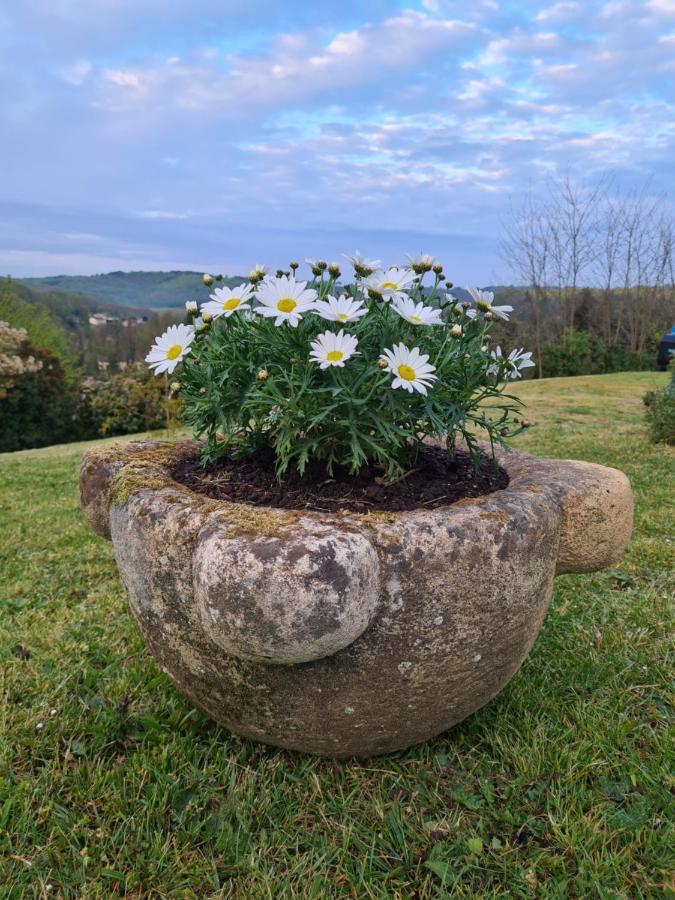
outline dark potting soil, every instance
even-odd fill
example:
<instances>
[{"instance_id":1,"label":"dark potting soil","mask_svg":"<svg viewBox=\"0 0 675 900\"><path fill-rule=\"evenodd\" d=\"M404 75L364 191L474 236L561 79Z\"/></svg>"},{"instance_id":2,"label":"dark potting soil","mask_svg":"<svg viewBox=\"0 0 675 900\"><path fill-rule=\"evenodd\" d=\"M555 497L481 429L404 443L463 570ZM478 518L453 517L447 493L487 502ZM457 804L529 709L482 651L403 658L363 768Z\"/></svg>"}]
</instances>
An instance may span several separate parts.
<instances>
[{"instance_id":1,"label":"dark potting soil","mask_svg":"<svg viewBox=\"0 0 675 900\"><path fill-rule=\"evenodd\" d=\"M401 511L419 508L431 509L451 504L461 499L478 497L508 486L508 475L487 456L483 456L480 468L476 471L468 452L458 451L451 458L442 448L426 447L419 453L413 468L389 484L385 483L380 471L365 467L355 476L336 468L330 477L323 464L309 464L302 477L293 469L289 469L280 483L275 476L273 454L262 451L240 460L224 459L214 465L204 466L199 460L185 461L172 473L175 480L191 489L214 499L287 509L307 509L332 512L342 510L364 513L372 511Z\"/></svg>"}]
</instances>

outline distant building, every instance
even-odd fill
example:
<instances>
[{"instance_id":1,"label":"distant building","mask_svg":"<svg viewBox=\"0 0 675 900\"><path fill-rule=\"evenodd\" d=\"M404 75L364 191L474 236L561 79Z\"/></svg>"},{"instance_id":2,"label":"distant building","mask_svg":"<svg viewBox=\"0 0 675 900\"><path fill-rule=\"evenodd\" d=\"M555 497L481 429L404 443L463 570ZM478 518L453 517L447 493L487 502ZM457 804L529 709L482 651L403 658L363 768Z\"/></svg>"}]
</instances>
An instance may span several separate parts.
<instances>
[{"instance_id":1,"label":"distant building","mask_svg":"<svg viewBox=\"0 0 675 900\"><path fill-rule=\"evenodd\" d=\"M110 314L102 313L95 313L90 315L88 320L90 325L94 326L98 326L116 323L120 320L118 317Z\"/></svg>"}]
</instances>

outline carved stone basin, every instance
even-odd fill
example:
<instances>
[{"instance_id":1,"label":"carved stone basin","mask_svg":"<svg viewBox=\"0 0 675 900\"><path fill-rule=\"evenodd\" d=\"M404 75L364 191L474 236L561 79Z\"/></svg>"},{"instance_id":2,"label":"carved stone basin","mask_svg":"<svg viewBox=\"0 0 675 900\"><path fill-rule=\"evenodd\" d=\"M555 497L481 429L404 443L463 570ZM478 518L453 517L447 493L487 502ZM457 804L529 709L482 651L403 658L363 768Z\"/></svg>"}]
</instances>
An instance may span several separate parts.
<instances>
[{"instance_id":1,"label":"carved stone basin","mask_svg":"<svg viewBox=\"0 0 675 900\"><path fill-rule=\"evenodd\" d=\"M207 714L238 734L275 745L333 757L366 756L396 750L438 735L485 704L501 690L521 665L539 632L549 604L555 574L596 571L617 561L631 537L633 500L628 478L618 470L582 462L541 459L519 452L498 451L497 457L511 480L504 490L432 510L372 513L295 511L213 500L174 481L171 474L180 461L198 454L197 443L138 442L88 451L81 466L81 506L94 532L111 540L130 604L151 654L178 689Z\"/></svg>"}]
</instances>

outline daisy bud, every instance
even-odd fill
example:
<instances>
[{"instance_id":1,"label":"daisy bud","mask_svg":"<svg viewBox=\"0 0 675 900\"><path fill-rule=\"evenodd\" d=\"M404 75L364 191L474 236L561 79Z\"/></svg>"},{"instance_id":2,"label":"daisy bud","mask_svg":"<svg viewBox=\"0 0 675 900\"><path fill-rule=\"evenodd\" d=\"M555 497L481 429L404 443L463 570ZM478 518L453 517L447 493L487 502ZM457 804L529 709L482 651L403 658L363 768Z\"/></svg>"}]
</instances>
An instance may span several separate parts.
<instances>
[{"instance_id":1,"label":"daisy bud","mask_svg":"<svg viewBox=\"0 0 675 900\"><path fill-rule=\"evenodd\" d=\"M464 301L461 303L461 307L465 310L469 309L471 305L468 301Z\"/></svg>"},{"instance_id":2,"label":"daisy bud","mask_svg":"<svg viewBox=\"0 0 675 900\"><path fill-rule=\"evenodd\" d=\"M196 301L190 300L185 303L185 308L188 315L196 315L198 311L198 305Z\"/></svg>"},{"instance_id":3,"label":"daisy bud","mask_svg":"<svg viewBox=\"0 0 675 900\"><path fill-rule=\"evenodd\" d=\"M427 270L424 264L415 262L414 261L411 265L412 270L418 275L422 275Z\"/></svg>"},{"instance_id":4,"label":"daisy bud","mask_svg":"<svg viewBox=\"0 0 675 900\"><path fill-rule=\"evenodd\" d=\"M257 374L257 379L260 381L266 381L269 375L268 371L264 369L260 369Z\"/></svg>"},{"instance_id":5,"label":"daisy bud","mask_svg":"<svg viewBox=\"0 0 675 900\"><path fill-rule=\"evenodd\" d=\"M382 357L381 356L378 360L378 367L381 369L386 369L388 365L388 363L386 359Z\"/></svg>"},{"instance_id":6,"label":"daisy bud","mask_svg":"<svg viewBox=\"0 0 675 900\"><path fill-rule=\"evenodd\" d=\"M503 428L501 429L500 430L500 435L504 437L508 436L509 432L508 428Z\"/></svg>"},{"instance_id":7,"label":"daisy bud","mask_svg":"<svg viewBox=\"0 0 675 900\"><path fill-rule=\"evenodd\" d=\"M284 276L285 276L288 278L292 277L291 276L291 274L290 270L287 270L283 272Z\"/></svg>"},{"instance_id":8,"label":"daisy bud","mask_svg":"<svg viewBox=\"0 0 675 900\"><path fill-rule=\"evenodd\" d=\"M206 324L208 324L212 322L213 318L212 314L206 311L202 313L202 321Z\"/></svg>"},{"instance_id":9,"label":"daisy bud","mask_svg":"<svg viewBox=\"0 0 675 900\"><path fill-rule=\"evenodd\" d=\"M196 333L201 333L205 332L208 328L208 323L204 321L203 317L195 319L194 325Z\"/></svg>"},{"instance_id":10,"label":"daisy bud","mask_svg":"<svg viewBox=\"0 0 675 900\"><path fill-rule=\"evenodd\" d=\"M458 317L462 315L463 311L462 306L454 305L453 305L451 310L453 314L454 315Z\"/></svg>"},{"instance_id":11,"label":"daisy bud","mask_svg":"<svg viewBox=\"0 0 675 900\"><path fill-rule=\"evenodd\" d=\"M204 274L203 277L203 282L206 286L210 286L213 284L214 278L209 274Z\"/></svg>"},{"instance_id":12,"label":"daisy bud","mask_svg":"<svg viewBox=\"0 0 675 900\"><path fill-rule=\"evenodd\" d=\"M439 277L439 280L442 276L443 272L443 265L440 263L435 263L432 268L433 272Z\"/></svg>"},{"instance_id":13,"label":"daisy bud","mask_svg":"<svg viewBox=\"0 0 675 900\"><path fill-rule=\"evenodd\" d=\"M206 388L205 387L201 387L199 390L199 394L203 396L206 392Z\"/></svg>"},{"instance_id":14,"label":"daisy bud","mask_svg":"<svg viewBox=\"0 0 675 900\"><path fill-rule=\"evenodd\" d=\"M176 381L175 381L170 384L170 389L173 394L178 393L181 387L181 386L180 382Z\"/></svg>"},{"instance_id":15,"label":"daisy bud","mask_svg":"<svg viewBox=\"0 0 675 900\"><path fill-rule=\"evenodd\" d=\"M289 266L291 270L295 273L295 271L299 268L299 264L296 260L289 262Z\"/></svg>"},{"instance_id":16,"label":"daisy bud","mask_svg":"<svg viewBox=\"0 0 675 900\"><path fill-rule=\"evenodd\" d=\"M457 338L461 337L462 333L462 327L458 324L454 324L450 330L453 337Z\"/></svg>"},{"instance_id":17,"label":"daisy bud","mask_svg":"<svg viewBox=\"0 0 675 900\"><path fill-rule=\"evenodd\" d=\"M527 428L527 427L531 427L532 423L528 420L526 419L522 419L520 423L522 427Z\"/></svg>"},{"instance_id":18,"label":"daisy bud","mask_svg":"<svg viewBox=\"0 0 675 900\"><path fill-rule=\"evenodd\" d=\"M332 278L337 279L341 275L340 269L337 263L330 263L328 266L328 271Z\"/></svg>"},{"instance_id":19,"label":"daisy bud","mask_svg":"<svg viewBox=\"0 0 675 900\"><path fill-rule=\"evenodd\" d=\"M327 262L323 261L324 260L319 260L317 263L317 268L322 272L326 270L328 266Z\"/></svg>"},{"instance_id":20,"label":"daisy bud","mask_svg":"<svg viewBox=\"0 0 675 900\"><path fill-rule=\"evenodd\" d=\"M311 270L312 274L316 277L320 277L322 273L323 270L319 268L318 264L316 265L311 266Z\"/></svg>"},{"instance_id":21,"label":"daisy bud","mask_svg":"<svg viewBox=\"0 0 675 900\"><path fill-rule=\"evenodd\" d=\"M248 276L250 283L255 284L263 280L268 270L263 264L257 264L251 271Z\"/></svg>"},{"instance_id":22,"label":"daisy bud","mask_svg":"<svg viewBox=\"0 0 675 900\"><path fill-rule=\"evenodd\" d=\"M446 288L450 290L454 286L452 282L448 280L448 281L445 282Z\"/></svg>"},{"instance_id":23,"label":"daisy bud","mask_svg":"<svg viewBox=\"0 0 675 900\"><path fill-rule=\"evenodd\" d=\"M283 270L279 269L277 269L275 274L276 276L276 278L281 278L284 274Z\"/></svg>"},{"instance_id":24,"label":"daisy bud","mask_svg":"<svg viewBox=\"0 0 675 900\"><path fill-rule=\"evenodd\" d=\"M369 277L374 271L372 268L362 265L358 263L354 263L354 270L356 275L363 278Z\"/></svg>"},{"instance_id":25,"label":"daisy bud","mask_svg":"<svg viewBox=\"0 0 675 900\"><path fill-rule=\"evenodd\" d=\"M221 274L219 274L215 276L215 280L219 282L223 280L223 275Z\"/></svg>"},{"instance_id":26,"label":"daisy bud","mask_svg":"<svg viewBox=\"0 0 675 900\"><path fill-rule=\"evenodd\" d=\"M485 320L492 320L493 318L493 313L489 310L485 312L484 316Z\"/></svg>"}]
</instances>

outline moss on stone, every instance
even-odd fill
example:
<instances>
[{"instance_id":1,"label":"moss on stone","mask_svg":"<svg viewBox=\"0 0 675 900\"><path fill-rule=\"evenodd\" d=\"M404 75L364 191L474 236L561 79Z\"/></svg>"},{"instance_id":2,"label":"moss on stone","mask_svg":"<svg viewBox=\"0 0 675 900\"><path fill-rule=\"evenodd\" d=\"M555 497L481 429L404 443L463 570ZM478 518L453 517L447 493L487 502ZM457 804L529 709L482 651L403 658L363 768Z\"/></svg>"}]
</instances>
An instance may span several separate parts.
<instances>
[{"instance_id":1,"label":"moss on stone","mask_svg":"<svg viewBox=\"0 0 675 900\"><path fill-rule=\"evenodd\" d=\"M233 503L228 501L219 501L216 508L220 522L231 527L233 536L250 533L262 535L269 537L283 537L299 518L299 513L293 511L269 508L270 507L259 508L244 504Z\"/></svg>"},{"instance_id":2,"label":"moss on stone","mask_svg":"<svg viewBox=\"0 0 675 900\"><path fill-rule=\"evenodd\" d=\"M167 474L152 466L137 466L135 462L123 467L112 479L109 492L109 505L122 505L136 492L146 489L160 489L167 486L170 482Z\"/></svg>"}]
</instances>

